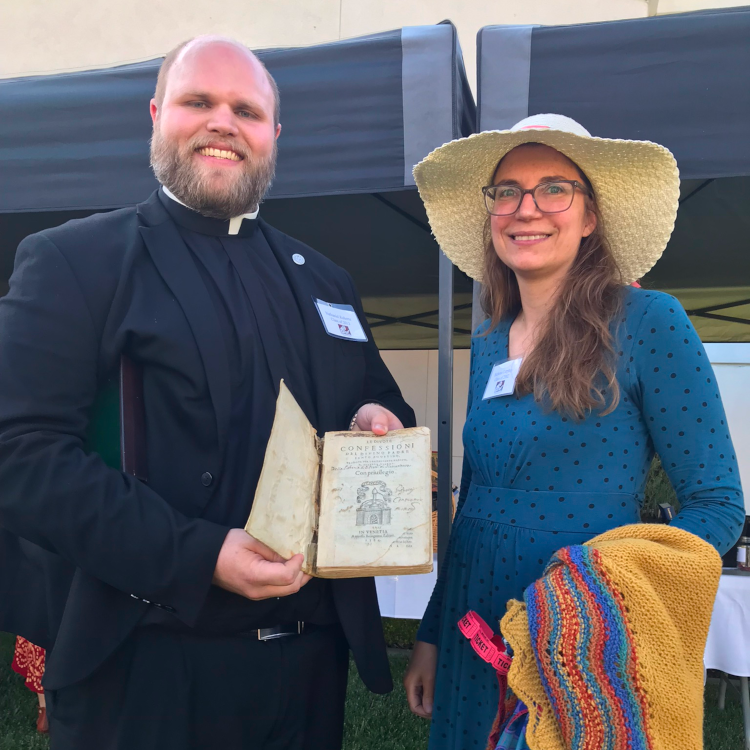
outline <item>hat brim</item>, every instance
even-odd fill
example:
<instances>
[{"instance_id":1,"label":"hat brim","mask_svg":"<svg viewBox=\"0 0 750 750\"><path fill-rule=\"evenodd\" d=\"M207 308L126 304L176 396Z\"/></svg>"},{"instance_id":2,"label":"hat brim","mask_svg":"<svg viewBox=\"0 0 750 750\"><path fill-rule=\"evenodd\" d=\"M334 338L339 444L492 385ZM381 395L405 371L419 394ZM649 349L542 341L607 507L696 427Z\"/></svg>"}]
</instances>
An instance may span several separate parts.
<instances>
[{"instance_id":1,"label":"hat brim","mask_svg":"<svg viewBox=\"0 0 750 750\"><path fill-rule=\"evenodd\" d=\"M642 277L660 258L673 231L679 200L679 173L675 159L667 148L653 142L610 139L582 136L559 130L535 130L517 131L488 131L450 142L434 150L414 168L414 177L426 210L432 231L440 247L453 263L468 275L481 283L484 271L483 231L487 216L481 188L489 184L499 160L515 147L529 142L545 144L559 151L577 164L591 181L601 214L604 231L626 284Z\"/></svg>"}]
</instances>

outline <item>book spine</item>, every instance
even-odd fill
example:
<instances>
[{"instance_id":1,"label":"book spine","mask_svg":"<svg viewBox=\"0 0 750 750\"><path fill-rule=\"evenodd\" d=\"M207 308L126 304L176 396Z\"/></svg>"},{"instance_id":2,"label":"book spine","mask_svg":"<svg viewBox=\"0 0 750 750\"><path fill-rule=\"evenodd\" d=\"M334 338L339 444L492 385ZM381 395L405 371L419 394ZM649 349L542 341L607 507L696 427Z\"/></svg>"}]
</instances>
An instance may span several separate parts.
<instances>
[{"instance_id":1,"label":"book spine","mask_svg":"<svg viewBox=\"0 0 750 750\"><path fill-rule=\"evenodd\" d=\"M317 576L317 567L316 563L317 557L317 548L318 546L316 541L311 541L307 547L307 552L305 556L305 564L302 571L309 575Z\"/></svg>"},{"instance_id":2,"label":"book spine","mask_svg":"<svg viewBox=\"0 0 750 750\"><path fill-rule=\"evenodd\" d=\"M315 481L314 491L315 519L315 524L311 541L308 545L306 557L305 572L312 576L317 576L317 562L318 542L320 511L320 494L322 481L323 465L323 452L324 440L315 435L316 448L318 455L318 469Z\"/></svg>"}]
</instances>

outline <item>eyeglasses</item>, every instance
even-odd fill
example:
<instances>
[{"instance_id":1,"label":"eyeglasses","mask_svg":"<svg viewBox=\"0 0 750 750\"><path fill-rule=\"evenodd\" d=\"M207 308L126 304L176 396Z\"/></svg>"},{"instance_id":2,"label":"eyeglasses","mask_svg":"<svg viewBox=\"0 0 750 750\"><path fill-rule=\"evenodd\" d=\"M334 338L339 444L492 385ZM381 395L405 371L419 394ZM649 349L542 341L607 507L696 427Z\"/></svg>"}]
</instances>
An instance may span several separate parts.
<instances>
[{"instance_id":1,"label":"eyeglasses","mask_svg":"<svg viewBox=\"0 0 750 750\"><path fill-rule=\"evenodd\" d=\"M539 211L543 213L560 213L569 209L572 204L576 188L586 195L590 195L589 190L580 182L573 180L560 180L551 182L543 182L530 189L524 189L510 184L487 186L482 188L487 212L495 216L506 216L514 214L519 209L526 194L531 194L535 204Z\"/></svg>"}]
</instances>

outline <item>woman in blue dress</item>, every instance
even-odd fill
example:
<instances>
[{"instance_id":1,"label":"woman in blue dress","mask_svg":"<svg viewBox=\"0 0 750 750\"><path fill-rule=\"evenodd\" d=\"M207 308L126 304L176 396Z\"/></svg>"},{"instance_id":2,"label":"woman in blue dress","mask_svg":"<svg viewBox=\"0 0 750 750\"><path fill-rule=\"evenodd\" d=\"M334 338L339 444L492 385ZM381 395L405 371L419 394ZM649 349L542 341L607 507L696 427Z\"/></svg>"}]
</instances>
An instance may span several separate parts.
<instances>
[{"instance_id":1,"label":"woman in blue dress","mask_svg":"<svg viewBox=\"0 0 750 750\"><path fill-rule=\"evenodd\" d=\"M679 302L669 295L628 285L643 276L660 257L672 232L679 198L679 175L669 150L654 143L593 138L577 122L558 115L537 115L520 122L510 131L483 133L442 146L415 168L415 175L435 236L448 258L483 285L483 307L489 318L473 335L461 489L449 550L417 637L405 684L412 711L432 720L429 750L485 748L497 710L498 690L494 671L478 658L456 626L460 616L473 609L488 623L498 624L511 598L519 599L558 548L583 542L614 527L638 522L650 460L658 452L682 506L672 523L709 541L723 555L741 534L745 516L737 464L714 374L699 338Z\"/></svg>"}]
</instances>

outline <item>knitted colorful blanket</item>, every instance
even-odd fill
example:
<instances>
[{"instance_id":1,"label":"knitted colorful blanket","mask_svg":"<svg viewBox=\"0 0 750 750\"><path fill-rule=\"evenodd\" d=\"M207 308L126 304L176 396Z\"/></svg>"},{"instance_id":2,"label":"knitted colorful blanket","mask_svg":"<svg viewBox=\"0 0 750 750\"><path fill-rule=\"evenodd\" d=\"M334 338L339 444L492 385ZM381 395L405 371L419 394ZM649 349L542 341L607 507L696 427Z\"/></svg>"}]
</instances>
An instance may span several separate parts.
<instances>
[{"instance_id":1,"label":"knitted colorful blanket","mask_svg":"<svg viewBox=\"0 0 750 750\"><path fill-rule=\"evenodd\" d=\"M524 741L533 750L702 750L703 707L703 653L721 569L721 559L713 547L693 534L664 525L641 524L614 529L582 545L561 549L549 563L542 578L526 589L523 602L511 601L500 627L514 654L508 677L508 685L528 710ZM518 735L518 708L505 722L515 719L515 726L498 727L502 745Z\"/></svg>"}]
</instances>

